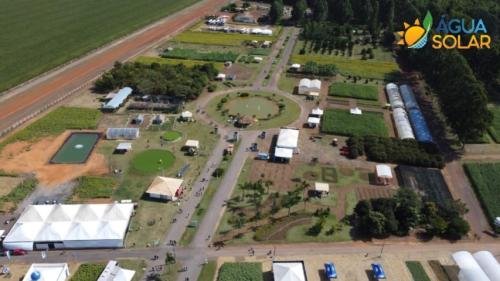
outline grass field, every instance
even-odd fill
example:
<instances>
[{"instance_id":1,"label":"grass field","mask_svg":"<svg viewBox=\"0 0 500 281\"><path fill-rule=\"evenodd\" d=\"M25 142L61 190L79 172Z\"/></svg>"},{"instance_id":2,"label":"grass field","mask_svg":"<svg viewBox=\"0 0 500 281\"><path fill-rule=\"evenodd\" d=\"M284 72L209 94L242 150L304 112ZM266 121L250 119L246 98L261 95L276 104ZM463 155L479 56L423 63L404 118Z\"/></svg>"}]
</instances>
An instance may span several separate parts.
<instances>
[{"instance_id":1,"label":"grass field","mask_svg":"<svg viewBox=\"0 0 500 281\"><path fill-rule=\"evenodd\" d=\"M292 57L291 55L290 63L295 63L304 64L309 61L313 61L322 64L335 64L337 67L339 72L344 75L351 75L360 76L364 78L382 79L388 79L388 76L399 70L398 65L392 60L383 59L381 60L360 60L357 56L351 57L330 54L312 53L300 54L299 52L303 45L303 41L299 41L296 45Z\"/></svg>"},{"instance_id":2,"label":"grass field","mask_svg":"<svg viewBox=\"0 0 500 281\"><path fill-rule=\"evenodd\" d=\"M492 124L488 131L493 139L496 143L500 143L500 105L499 107L498 105L491 108L490 109L494 116Z\"/></svg>"},{"instance_id":3,"label":"grass field","mask_svg":"<svg viewBox=\"0 0 500 281\"><path fill-rule=\"evenodd\" d=\"M212 52L201 51L194 49L186 49L176 48L172 50L164 52L161 56L166 58L181 59L188 59L195 60L208 61L223 62L230 61L235 62L239 54L231 51L225 52L216 51Z\"/></svg>"},{"instance_id":4,"label":"grass field","mask_svg":"<svg viewBox=\"0 0 500 281\"><path fill-rule=\"evenodd\" d=\"M177 140L182 137L182 133L181 133L177 131L168 131L163 134L162 138L167 141L173 141Z\"/></svg>"},{"instance_id":5,"label":"grass field","mask_svg":"<svg viewBox=\"0 0 500 281\"><path fill-rule=\"evenodd\" d=\"M419 261L405 261L406 265L412 276L414 281L431 281L431 280L425 271L422 265Z\"/></svg>"},{"instance_id":6,"label":"grass field","mask_svg":"<svg viewBox=\"0 0 500 281\"><path fill-rule=\"evenodd\" d=\"M38 182L36 179L25 179L7 194L1 197L0 198L0 212L7 212L15 210L17 208L17 204L26 198L30 193L34 191L37 186Z\"/></svg>"},{"instance_id":7,"label":"grass field","mask_svg":"<svg viewBox=\"0 0 500 281\"><path fill-rule=\"evenodd\" d=\"M81 264L71 278L70 281L96 281L106 266L105 263L84 263L86 264Z\"/></svg>"},{"instance_id":8,"label":"grass field","mask_svg":"<svg viewBox=\"0 0 500 281\"><path fill-rule=\"evenodd\" d=\"M112 196L114 188L118 185L115 179L109 177L89 176L85 176L80 178L77 186L74 191L74 195L79 199L108 198Z\"/></svg>"},{"instance_id":9,"label":"grass field","mask_svg":"<svg viewBox=\"0 0 500 281\"><path fill-rule=\"evenodd\" d=\"M100 137L100 133L72 133L68 139L64 143L50 161L51 163L58 164L72 164L85 163L90 155L93 149Z\"/></svg>"},{"instance_id":10,"label":"grass field","mask_svg":"<svg viewBox=\"0 0 500 281\"><path fill-rule=\"evenodd\" d=\"M495 219L500 213L500 194L498 191L498 181L500 173L500 163L466 163L464 167L471 181L475 191L482 205L484 211L492 226Z\"/></svg>"},{"instance_id":11,"label":"grass field","mask_svg":"<svg viewBox=\"0 0 500 281\"><path fill-rule=\"evenodd\" d=\"M60 134L66 130L96 129L98 123L102 114L101 112L95 109L68 107L60 107L49 113L45 116L18 132L8 138L0 144L0 150L6 145L18 141L34 141L42 137Z\"/></svg>"},{"instance_id":12,"label":"grass field","mask_svg":"<svg viewBox=\"0 0 500 281\"><path fill-rule=\"evenodd\" d=\"M134 170L145 174L149 174L161 171L166 169L172 166L175 161L175 156L170 152L166 150L153 149L142 152L136 155L132 161L132 166Z\"/></svg>"},{"instance_id":13,"label":"grass field","mask_svg":"<svg viewBox=\"0 0 500 281\"><path fill-rule=\"evenodd\" d=\"M263 281L262 264L258 262L239 262L237 263L225 263L220 267L218 276L217 281L233 281L237 280L248 281Z\"/></svg>"},{"instance_id":14,"label":"grass field","mask_svg":"<svg viewBox=\"0 0 500 281\"><path fill-rule=\"evenodd\" d=\"M388 131L383 118L382 114L373 112L364 111L362 115L356 115L350 114L350 112L346 110L334 109L327 109L324 114L322 123L321 124L321 129L324 133L348 136L358 135L359 136L369 135L384 136L388 136Z\"/></svg>"},{"instance_id":15,"label":"grass field","mask_svg":"<svg viewBox=\"0 0 500 281\"><path fill-rule=\"evenodd\" d=\"M276 34L271 36L261 35L255 35L234 33L210 32L187 31L180 34L173 39L173 41L185 43L204 44L210 45L233 46L240 46L246 41L250 41L254 40L259 41L275 41L278 35Z\"/></svg>"},{"instance_id":16,"label":"grass field","mask_svg":"<svg viewBox=\"0 0 500 281\"><path fill-rule=\"evenodd\" d=\"M0 37L2 44L0 55L0 92L53 68L150 23L191 5L199 0L151 0L146 4L140 1L128 0L118 0L100 1L96 0L76 1L52 0L34 2L27 0L12 1L0 0L0 16L3 28Z\"/></svg>"},{"instance_id":17,"label":"grass field","mask_svg":"<svg viewBox=\"0 0 500 281\"><path fill-rule=\"evenodd\" d=\"M278 106L276 102L272 100L267 99L263 97L238 97L231 100L224 105L224 108L228 110L228 114L233 115L238 115L236 114L251 116L255 115L259 119L267 118L268 116L272 116L278 113Z\"/></svg>"},{"instance_id":18,"label":"grass field","mask_svg":"<svg viewBox=\"0 0 500 281\"><path fill-rule=\"evenodd\" d=\"M217 267L217 265L215 261L209 261L208 264L204 264L202 268L202 270L198 278L198 281L213 281L214 278L216 273Z\"/></svg>"},{"instance_id":19,"label":"grass field","mask_svg":"<svg viewBox=\"0 0 500 281\"><path fill-rule=\"evenodd\" d=\"M197 65L201 65L207 63L206 61L192 60L182 59L178 59L164 58L158 57L140 56L134 61L139 62L145 64L153 64L151 63L166 64L173 65L182 64L186 66L187 67L191 67ZM212 63L218 70L222 70L224 67L223 63L217 62L209 62Z\"/></svg>"},{"instance_id":20,"label":"grass field","mask_svg":"<svg viewBox=\"0 0 500 281\"><path fill-rule=\"evenodd\" d=\"M346 97L366 100L370 100L377 101L378 99L378 94L377 87L372 85L367 85L347 83L342 83L338 82L330 85L329 90L329 95L333 96Z\"/></svg>"}]
</instances>

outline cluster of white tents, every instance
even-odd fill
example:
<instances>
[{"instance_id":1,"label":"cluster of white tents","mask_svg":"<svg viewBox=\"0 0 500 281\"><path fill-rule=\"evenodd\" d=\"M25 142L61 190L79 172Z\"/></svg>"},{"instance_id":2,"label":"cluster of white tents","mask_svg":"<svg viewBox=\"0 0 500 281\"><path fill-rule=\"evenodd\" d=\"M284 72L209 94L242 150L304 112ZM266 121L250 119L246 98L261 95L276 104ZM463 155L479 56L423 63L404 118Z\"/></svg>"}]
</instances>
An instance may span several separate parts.
<instances>
[{"instance_id":1,"label":"cluster of white tents","mask_svg":"<svg viewBox=\"0 0 500 281\"><path fill-rule=\"evenodd\" d=\"M500 280L500 266L498 262L494 256L488 251L480 251L473 254L467 251L461 251L453 253L452 257L460 269L458 276L460 281L496 281Z\"/></svg>"},{"instance_id":2,"label":"cluster of white tents","mask_svg":"<svg viewBox=\"0 0 500 281\"><path fill-rule=\"evenodd\" d=\"M114 248L123 247L128 226L134 207L132 203L115 203L111 204L80 204L30 205L26 208L3 241L4 248L9 250L20 249L28 250L39 249L90 248Z\"/></svg>"}]
</instances>

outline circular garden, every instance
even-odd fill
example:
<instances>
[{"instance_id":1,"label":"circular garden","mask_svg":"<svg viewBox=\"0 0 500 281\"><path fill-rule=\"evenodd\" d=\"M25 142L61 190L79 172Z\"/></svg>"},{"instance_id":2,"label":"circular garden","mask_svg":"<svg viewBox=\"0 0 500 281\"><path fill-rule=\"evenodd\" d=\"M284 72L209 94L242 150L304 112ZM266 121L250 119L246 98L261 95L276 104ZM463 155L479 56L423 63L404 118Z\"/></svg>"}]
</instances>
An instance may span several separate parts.
<instances>
[{"instance_id":1,"label":"circular garden","mask_svg":"<svg viewBox=\"0 0 500 281\"><path fill-rule=\"evenodd\" d=\"M170 168L174 164L175 160L175 156L170 151L157 149L150 149L152 150L147 150L140 153L135 156L132 161L132 166L134 170L140 172L144 174L150 174Z\"/></svg>"},{"instance_id":2,"label":"circular garden","mask_svg":"<svg viewBox=\"0 0 500 281\"><path fill-rule=\"evenodd\" d=\"M260 92L237 92L217 97L211 100L208 106L207 113L218 122L222 124L230 123L234 123L237 118L244 117L252 120L252 124L247 127L250 129L260 129L273 128L287 125L299 118L300 113L300 109L299 105L290 99L283 96L270 93Z\"/></svg>"},{"instance_id":3,"label":"circular garden","mask_svg":"<svg viewBox=\"0 0 500 281\"><path fill-rule=\"evenodd\" d=\"M162 139L166 141L174 141L180 139L182 137L182 133L177 131L167 131L162 135Z\"/></svg>"}]
</instances>

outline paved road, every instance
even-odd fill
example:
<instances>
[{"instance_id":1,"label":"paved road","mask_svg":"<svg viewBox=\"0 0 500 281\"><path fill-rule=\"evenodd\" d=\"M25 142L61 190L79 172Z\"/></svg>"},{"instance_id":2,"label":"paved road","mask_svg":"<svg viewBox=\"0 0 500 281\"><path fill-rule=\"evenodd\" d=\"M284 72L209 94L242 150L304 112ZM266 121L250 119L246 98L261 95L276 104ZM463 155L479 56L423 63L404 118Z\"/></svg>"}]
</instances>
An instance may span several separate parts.
<instances>
[{"instance_id":1,"label":"paved road","mask_svg":"<svg viewBox=\"0 0 500 281\"><path fill-rule=\"evenodd\" d=\"M66 66L31 82L9 93L0 104L0 133L22 119L49 106L56 100L74 92L89 86L89 82L96 78L103 72L111 68L115 61L124 61L146 50L191 25L201 17L206 14L214 11L228 0L205 0L199 3L170 16L159 22L116 42Z\"/></svg>"}]
</instances>

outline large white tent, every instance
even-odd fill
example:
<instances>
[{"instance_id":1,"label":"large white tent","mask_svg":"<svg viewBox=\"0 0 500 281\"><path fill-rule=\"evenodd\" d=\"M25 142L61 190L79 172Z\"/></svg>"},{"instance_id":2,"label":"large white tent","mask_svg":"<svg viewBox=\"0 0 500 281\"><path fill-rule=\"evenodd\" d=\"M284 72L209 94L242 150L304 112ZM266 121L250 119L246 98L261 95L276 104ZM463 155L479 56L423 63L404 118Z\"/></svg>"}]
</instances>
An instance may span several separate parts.
<instances>
[{"instance_id":1,"label":"large white tent","mask_svg":"<svg viewBox=\"0 0 500 281\"><path fill-rule=\"evenodd\" d=\"M23 249L27 250L55 248L57 249L70 248L113 248L122 247L129 223L130 217L133 211L133 203L128 203L122 204L116 203L111 204L82 204L60 205L31 205L26 208L3 241L4 248L9 249Z\"/></svg>"},{"instance_id":2,"label":"large white tent","mask_svg":"<svg viewBox=\"0 0 500 281\"><path fill-rule=\"evenodd\" d=\"M273 262L273 275L275 281L306 281L305 271L304 267L303 262Z\"/></svg>"},{"instance_id":3,"label":"large white tent","mask_svg":"<svg viewBox=\"0 0 500 281\"><path fill-rule=\"evenodd\" d=\"M460 269L460 271L457 278L461 281L491 281L489 277L486 274L473 256L469 252L465 251L459 251L452 254L452 257Z\"/></svg>"},{"instance_id":4,"label":"large white tent","mask_svg":"<svg viewBox=\"0 0 500 281\"><path fill-rule=\"evenodd\" d=\"M482 269L491 280L500 280L500 265L496 259L491 252L487 251L480 251L473 254L474 258Z\"/></svg>"},{"instance_id":5,"label":"large white tent","mask_svg":"<svg viewBox=\"0 0 500 281\"><path fill-rule=\"evenodd\" d=\"M315 79L311 80L307 78L304 78L299 81L298 92L300 94L306 94L310 92L320 92L321 88L321 81L317 79Z\"/></svg>"},{"instance_id":6,"label":"large white tent","mask_svg":"<svg viewBox=\"0 0 500 281\"><path fill-rule=\"evenodd\" d=\"M293 128L281 128L278 137L276 145L275 150L274 156L279 158L286 159L291 159L295 150L298 147L299 129Z\"/></svg>"},{"instance_id":7,"label":"large white tent","mask_svg":"<svg viewBox=\"0 0 500 281\"><path fill-rule=\"evenodd\" d=\"M33 263L30 267L26 273L22 281L31 281L35 280L40 281L66 281L69 276L69 269L67 263Z\"/></svg>"}]
</instances>

